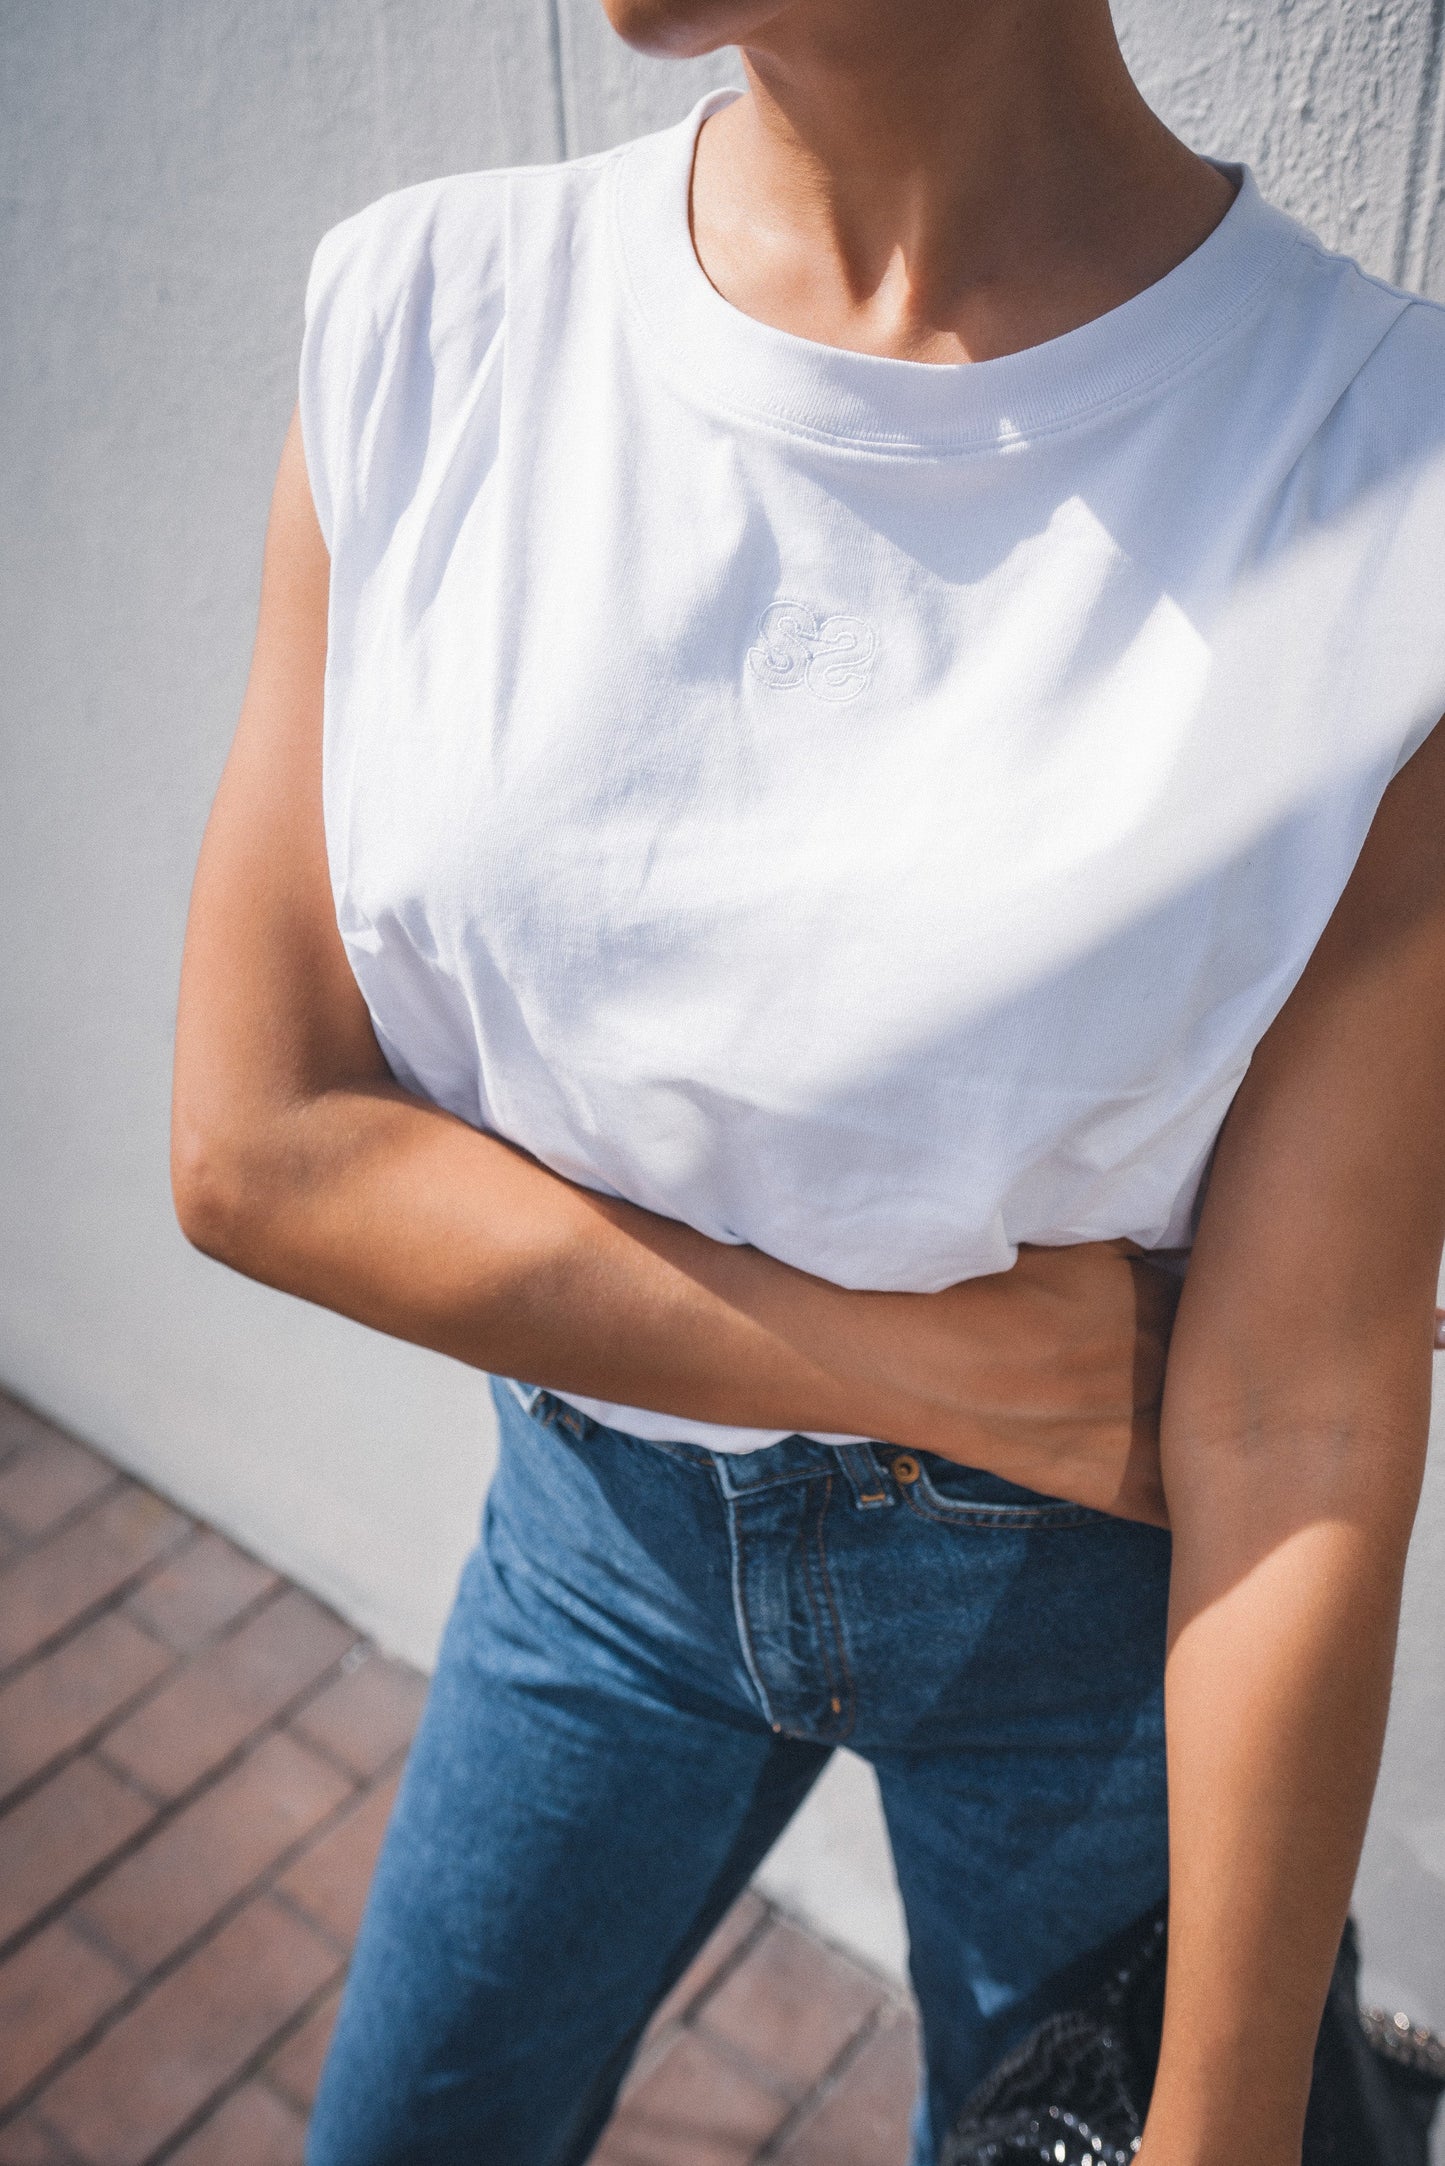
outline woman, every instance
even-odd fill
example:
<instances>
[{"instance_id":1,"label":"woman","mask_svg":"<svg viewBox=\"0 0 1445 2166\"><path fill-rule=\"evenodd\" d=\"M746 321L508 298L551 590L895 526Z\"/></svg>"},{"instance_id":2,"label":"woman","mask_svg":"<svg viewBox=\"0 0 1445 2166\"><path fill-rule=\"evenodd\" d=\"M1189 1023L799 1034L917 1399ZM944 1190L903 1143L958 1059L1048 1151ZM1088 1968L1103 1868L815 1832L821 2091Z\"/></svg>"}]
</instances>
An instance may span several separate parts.
<instances>
[{"instance_id":1,"label":"woman","mask_svg":"<svg viewBox=\"0 0 1445 2166\"><path fill-rule=\"evenodd\" d=\"M1445 799L1441 313L1368 279L1166 132L1131 85L1098 0L609 0L620 33L659 53L741 46L748 88L608 156L403 190L327 235L311 274L299 407L276 483L253 675L197 873L179 1022L174 1187L186 1234L235 1269L496 1373L504 1453L378 1871L311 2136L314 2166L583 2161L645 2019L845 1737L878 1768L907 1914L929 2066L912 2156L926 2166L969 2088L1110 1933L1171 1888L1169 2011L1143 2166L1286 2166L1298 2157L1311 2051L1373 1785L1426 1427L1433 1292L1445 1225ZM1166 1364L1176 1255L1193 1245Z\"/></svg>"}]
</instances>

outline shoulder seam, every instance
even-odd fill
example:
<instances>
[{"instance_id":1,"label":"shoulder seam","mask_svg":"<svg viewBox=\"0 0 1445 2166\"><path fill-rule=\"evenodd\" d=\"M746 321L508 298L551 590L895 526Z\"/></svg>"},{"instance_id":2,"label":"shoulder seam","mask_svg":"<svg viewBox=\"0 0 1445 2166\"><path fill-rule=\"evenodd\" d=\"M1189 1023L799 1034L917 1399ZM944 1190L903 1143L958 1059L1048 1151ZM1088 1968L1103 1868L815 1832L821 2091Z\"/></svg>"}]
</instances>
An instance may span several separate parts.
<instances>
[{"instance_id":1,"label":"shoulder seam","mask_svg":"<svg viewBox=\"0 0 1445 2166\"><path fill-rule=\"evenodd\" d=\"M335 220L330 231L384 205L396 203L406 197L461 184L495 182L500 185L558 176L599 167L620 157L631 146L629 141L605 149L568 159L462 169L405 183L385 191Z\"/></svg>"},{"instance_id":2,"label":"shoulder seam","mask_svg":"<svg viewBox=\"0 0 1445 2166\"><path fill-rule=\"evenodd\" d=\"M1342 249L1331 248L1313 231L1296 220L1298 242L1323 262L1349 270L1362 282L1386 297L1401 304L1400 313L1413 306L1421 306L1445 316L1445 303L1403 287L1379 273L1372 271Z\"/></svg>"}]
</instances>

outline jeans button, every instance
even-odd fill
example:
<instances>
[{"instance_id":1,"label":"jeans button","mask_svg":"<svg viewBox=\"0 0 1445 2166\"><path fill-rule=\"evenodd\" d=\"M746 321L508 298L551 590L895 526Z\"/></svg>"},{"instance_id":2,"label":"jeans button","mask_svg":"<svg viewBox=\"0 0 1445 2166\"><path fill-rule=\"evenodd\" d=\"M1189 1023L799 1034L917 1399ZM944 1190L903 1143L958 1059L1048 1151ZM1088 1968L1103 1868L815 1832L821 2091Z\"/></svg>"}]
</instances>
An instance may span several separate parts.
<instances>
[{"instance_id":1,"label":"jeans button","mask_svg":"<svg viewBox=\"0 0 1445 2166\"><path fill-rule=\"evenodd\" d=\"M896 1481L902 1485L910 1485L920 1479L921 1469L916 1458L908 1454L900 1454L891 1460L891 1470Z\"/></svg>"}]
</instances>

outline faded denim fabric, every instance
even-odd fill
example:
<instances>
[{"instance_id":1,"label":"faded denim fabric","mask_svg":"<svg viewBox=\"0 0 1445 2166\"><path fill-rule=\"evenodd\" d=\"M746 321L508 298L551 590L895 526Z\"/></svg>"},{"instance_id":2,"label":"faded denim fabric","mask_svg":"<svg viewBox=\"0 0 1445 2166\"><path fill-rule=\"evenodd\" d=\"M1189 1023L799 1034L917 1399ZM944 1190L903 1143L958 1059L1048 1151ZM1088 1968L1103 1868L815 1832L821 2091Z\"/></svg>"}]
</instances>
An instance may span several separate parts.
<instances>
[{"instance_id":1,"label":"faded denim fabric","mask_svg":"<svg viewBox=\"0 0 1445 2166\"><path fill-rule=\"evenodd\" d=\"M1089 1951L1163 1893L1167 1873L1162 1678L1169 1553L1167 1534L1029 1493L993 1476L881 1445L831 1446L797 1437L740 1457L613 1432L545 1392L526 1411L505 1385L495 1387L503 1450L384 1845L311 2128L308 2166L581 2166L594 2146L642 2027L844 1741L877 1769L895 1855L925 2036L927 2080L915 2119L913 2166L928 2166L963 2097L1047 2005L1063 1974L1087 1975Z\"/></svg>"}]
</instances>

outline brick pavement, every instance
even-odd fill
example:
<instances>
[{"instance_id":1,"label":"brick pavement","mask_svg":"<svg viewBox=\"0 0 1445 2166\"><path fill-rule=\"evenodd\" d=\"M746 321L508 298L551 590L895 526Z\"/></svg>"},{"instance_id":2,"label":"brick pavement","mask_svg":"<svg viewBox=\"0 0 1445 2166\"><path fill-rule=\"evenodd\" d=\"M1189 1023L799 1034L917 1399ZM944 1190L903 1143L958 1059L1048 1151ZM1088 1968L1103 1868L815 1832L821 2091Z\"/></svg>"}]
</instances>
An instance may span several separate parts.
<instances>
[{"instance_id":1,"label":"brick pavement","mask_svg":"<svg viewBox=\"0 0 1445 2166\"><path fill-rule=\"evenodd\" d=\"M418 1674L380 1654L321 1604L22 1407L0 1394L0 2166L300 2166L305 2123L372 1861L424 1687ZM657 2012L594 2160L603 2166L901 2166L917 2057L912 2015L887 1986L749 1891Z\"/></svg>"}]
</instances>

